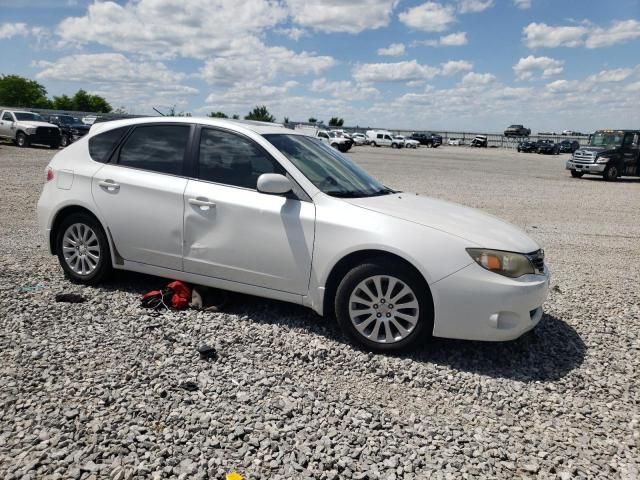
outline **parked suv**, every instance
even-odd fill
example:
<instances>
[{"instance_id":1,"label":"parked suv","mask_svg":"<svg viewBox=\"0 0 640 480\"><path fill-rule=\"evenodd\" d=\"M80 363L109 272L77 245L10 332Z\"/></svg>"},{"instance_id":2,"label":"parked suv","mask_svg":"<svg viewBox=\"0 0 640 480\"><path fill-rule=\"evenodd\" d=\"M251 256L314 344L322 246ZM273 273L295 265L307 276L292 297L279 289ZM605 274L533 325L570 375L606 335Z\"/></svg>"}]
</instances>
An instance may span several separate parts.
<instances>
[{"instance_id":1,"label":"parked suv","mask_svg":"<svg viewBox=\"0 0 640 480\"><path fill-rule=\"evenodd\" d=\"M504 136L509 137L511 136L516 137L528 137L531 133L531 129L526 128L522 125L517 124L515 125L510 125L504 132Z\"/></svg>"},{"instance_id":2,"label":"parked suv","mask_svg":"<svg viewBox=\"0 0 640 480\"><path fill-rule=\"evenodd\" d=\"M0 112L0 138L11 139L18 147L27 147L33 144L46 145L53 149L59 148L60 142L60 130L57 126L47 122L38 114L33 112L12 110L4 110Z\"/></svg>"},{"instance_id":3,"label":"parked suv","mask_svg":"<svg viewBox=\"0 0 640 480\"><path fill-rule=\"evenodd\" d=\"M572 153L579 149L580 145L578 141L572 140L574 141L568 140L564 140L558 144L560 153Z\"/></svg>"},{"instance_id":4,"label":"parked suv","mask_svg":"<svg viewBox=\"0 0 640 480\"><path fill-rule=\"evenodd\" d=\"M85 124L82 122L69 115L51 115L48 120L51 123L58 126L61 131L61 135L60 146L65 147L87 134L91 127L90 125Z\"/></svg>"},{"instance_id":5,"label":"parked suv","mask_svg":"<svg viewBox=\"0 0 640 480\"><path fill-rule=\"evenodd\" d=\"M523 141L518 144L517 149L518 152L523 152L528 153L537 151L537 142L527 141Z\"/></svg>"},{"instance_id":6,"label":"parked suv","mask_svg":"<svg viewBox=\"0 0 640 480\"><path fill-rule=\"evenodd\" d=\"M560 153L559 144L554 143L554 141L550 139L546 139L540 140L536 143L536 152L540 154L552 154L556 155Z\"/></svg>"},{"instance_id":7,"label":"parked suv","mask_svg":"<svg viewBox=\"0 0 640 480\"><path fill-rule=\"evenodd\" d=\"M402 350L422 343L430 336L494 341L515 339L541 322L549 279L541 247L521 230L483 212L424 196L397 192L383 185L338 151L304 133L273 124L187 117L163 117L120 120L94 125L90 133L54 156L46 169L46 180L38 205L38 221L47 246L56 255L66 275L78 283L93 284L103 281L112 269L129 270L308 306L318 313L334 316L350 337L373 351Z\"/></svg>"},{"instance_id":8,"label":"parked suv","mask_svg":"<svg viewBox=\"0 0 640 480\"><path fill-rule=\"evenodd\" d=\"M622 176L640 176L640 130L599 130L590 136L589 145L578 149L573 154L571 159L567 161L566 167L574 178L579 178L586 174L602 175L605 180L613 181Z\"/></svg>"},{"instance_id":9,"label":"parked suv","mask_svg":"<svg viewBox=\"0 0 640 480\"><path fill-rule=\"evenodd\" d=\"M414 132L409 138L417 141L422 145L434 148L436 148L442 144L442 136L434 133L429 132L423 133Z\"/></svg>"}]
</instances>

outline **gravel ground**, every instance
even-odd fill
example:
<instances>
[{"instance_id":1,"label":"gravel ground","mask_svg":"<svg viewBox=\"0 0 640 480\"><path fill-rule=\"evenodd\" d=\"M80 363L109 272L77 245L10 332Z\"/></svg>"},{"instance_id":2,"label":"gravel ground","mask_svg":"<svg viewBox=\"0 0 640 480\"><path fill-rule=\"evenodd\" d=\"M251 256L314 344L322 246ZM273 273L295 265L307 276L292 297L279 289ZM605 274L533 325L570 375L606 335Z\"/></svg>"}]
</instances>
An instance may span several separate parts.
<instances>
[{"instance_id":1,"label":"gravel ground","mask_svg":"<svg viewBox=\"0 0 640 480\"><path fill-rule=\"evenodd\" d=\"M594 179L573 180L563 169L563 157L450 147L404 151L360 147L351 157L392 187L424 193L483 209L519 225L545 247L554 282L544 317L537 329L514 342L498 344L439 340L408 356L372 355L350 346L334 324L296 306L238 295L226 313L178 312L155 317L138 308L140 294L165 282L153 277L122 273L100 288L84 288L66 282L55 259L47 254L37 230L34 211L51 151L0 145L0 272L0 478L220 478L233 469L251 479L434 478L639 478L640 436L640 179L609 183ZM88 298L83 304L55 303L58 292L76 292ZM195 349L206 342L217 347L218 359L202 361Z\"/></svg>"}]
</instances>

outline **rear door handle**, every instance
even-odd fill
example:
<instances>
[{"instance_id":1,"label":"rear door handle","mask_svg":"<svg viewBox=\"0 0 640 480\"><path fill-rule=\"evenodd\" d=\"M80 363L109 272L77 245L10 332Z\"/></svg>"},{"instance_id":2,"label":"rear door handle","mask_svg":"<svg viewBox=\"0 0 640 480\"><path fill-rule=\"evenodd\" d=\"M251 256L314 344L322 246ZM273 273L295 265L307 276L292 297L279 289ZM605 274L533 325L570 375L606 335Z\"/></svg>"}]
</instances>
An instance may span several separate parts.
<instances>
[{"instance_id":1,"label":"rear door handle","mask_svg":"<svg viewBox=\"0 0 640 480\"><path fill-rule=\"evenodd\" d=\"M110 192L116 192L120 189L120 185L114 182L113 180L108 179L106 180L100 181L99 180L98 185L104 189L105 189Z\"/></svg>"},{"instance_id":2,"label":"rear door handle","mask_svg":"<svg viewBox=\"0 0 640 480\"><path fill-rule=\"evenodd\" d=\"M207 210L210 208L215 208L216 204L213 202L204 197L198 197L196 198L191 198L187 201L192 205L197 206L201 208L203 210Z\"/></svg>"}]
</instances>

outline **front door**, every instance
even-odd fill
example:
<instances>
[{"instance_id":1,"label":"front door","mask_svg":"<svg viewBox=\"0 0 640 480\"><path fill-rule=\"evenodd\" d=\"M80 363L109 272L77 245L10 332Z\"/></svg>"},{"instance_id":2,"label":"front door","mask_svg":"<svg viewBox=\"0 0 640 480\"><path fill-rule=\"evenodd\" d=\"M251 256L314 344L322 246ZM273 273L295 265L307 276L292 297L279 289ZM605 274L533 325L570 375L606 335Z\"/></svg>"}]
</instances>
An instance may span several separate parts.
<instances>
[{"instance_id":1,"label":"front door","mask_svg":"<svg viewBox=\"0 0 640 480\"><path fill-rule=\"evenodd\" d=\"M100 213L106 224L119 254L126 260L182 271L183 196L188 180L183 176L184 162L191 126L186 124L139 125L134 129L114 156L112 163L105 164L94 176L92 183L92 193Z\"/></svg>"},{"instance_id":2,"label":"front door","mask_svg":"<svg viewBox=\"0 0 640 480\"><path fill-rule=\"evenodd\" d=\"M305 296L308 290L315 226L315 208L313 203L292 194L283 196L259 193L256 188L257 178L264 173L286 173L280 164L250 138L224 130L212 128L202 128L196 167L197 180L189 180L184 197L184 269L189 272Z\"/></svg>"},{"instance_id":3,"label":"front door","mask_svg":"<svg viewBox=\"0 0 640 480\"><path fill-rule=\"evenodd\" d=\"M0 137L13 137L13 131L14 119L12 113L8 112L4 112L0 120Z\"/></svg>"},{"instance_id":4,"label":"front door","mask_svg":"<svg viewBox=\"0 0 640 480\"><path fill-rule=\"evenodd\" d=\"M626 133L624 138L622 147L623 149L623 158L624 166L621 175L639 175L640 173L639 169L640 155L640 139L638 133Z\"/></svg>"}]
</instances>

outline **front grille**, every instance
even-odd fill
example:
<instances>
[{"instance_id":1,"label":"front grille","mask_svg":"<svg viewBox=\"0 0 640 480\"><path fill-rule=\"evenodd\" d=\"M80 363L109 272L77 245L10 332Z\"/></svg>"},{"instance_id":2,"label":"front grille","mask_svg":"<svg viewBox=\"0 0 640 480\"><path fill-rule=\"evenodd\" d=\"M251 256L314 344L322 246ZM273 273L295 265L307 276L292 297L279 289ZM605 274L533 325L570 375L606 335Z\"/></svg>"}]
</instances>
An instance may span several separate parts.
<instances>
[{"instance_id":1,"label":"front grille","mask_svg":"<svg viewBox=\"0 0 640 480\"><path fill-rule=\"evenodd\" d=\"M60 136L59 129L54 127L37 127L36 132L36 136L38 140L45 141L53 141L58 140Z\"/></svg>"},{"instance_id":2,"label":"front grille","mask_svg":"<svg viewBox=\"0 0 640 480\"><path fill-rule=\"evenodd\" d=\"M574 152L573 157L574 162L584 164L590 163L594 163L596 155L592 152L578 150Z\"/></svg>"},{"instance_id":3,"label":"front grille","mask_svg":"<svg viewBox=\"0 0 640 480\"><path fill-rule=\"evenodd\" d=\"M540 274L544 273L544 250L541 249L537 251L526 255L527 257L534 267L536 274Z\"/></svg>"}]
</instances>

